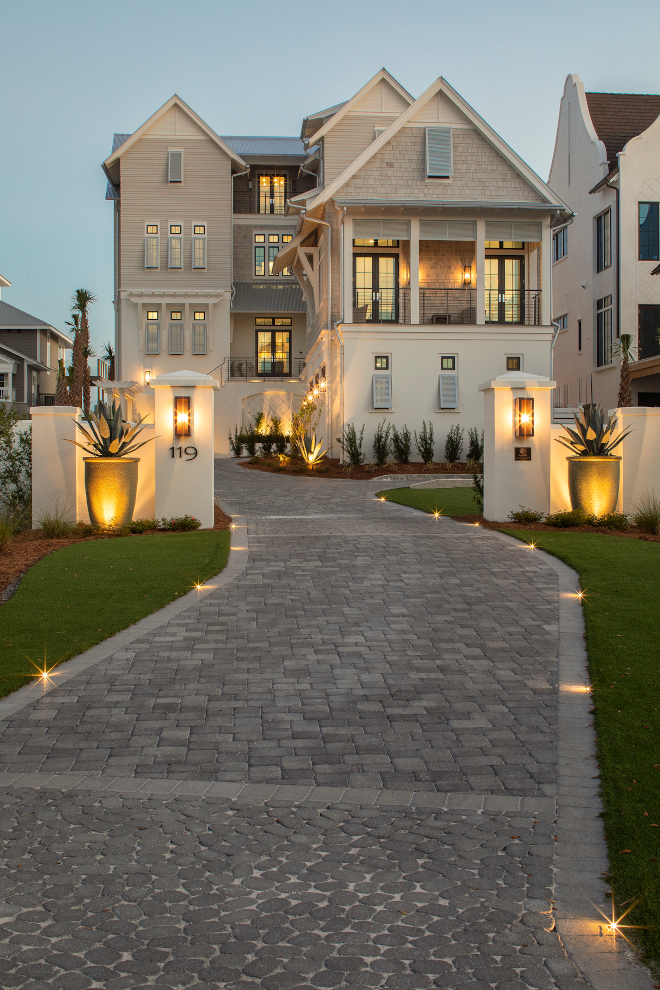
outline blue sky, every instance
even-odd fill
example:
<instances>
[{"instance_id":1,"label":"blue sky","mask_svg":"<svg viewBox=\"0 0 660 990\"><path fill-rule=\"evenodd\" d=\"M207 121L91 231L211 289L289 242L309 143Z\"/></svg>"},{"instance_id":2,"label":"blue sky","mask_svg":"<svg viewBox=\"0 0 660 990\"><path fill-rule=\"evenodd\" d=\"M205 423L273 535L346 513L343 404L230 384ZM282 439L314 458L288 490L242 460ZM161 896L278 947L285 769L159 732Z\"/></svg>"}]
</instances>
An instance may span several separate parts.
<instances>
[{"instance_id":1,"label":"blue sky","mask_svg":"<svg viewBox=\"0 0 660 990\"><path fill-rule=\"evenodd\" d=\"M100 164L110 152L113 132L132 132L176 91L219 134L298 134L302 116L347 99L383 65L416 97L441 74L545 180L549 171L560 99L566 74L577 71L590 91L660 93L655 49L644 41L660 35L660 3L629 0L625 5L607 0L557 0L552 4L514 0L447 2L443 0L334 0L330 3L227 2L223 0L113 0L4 0L0 22L4 46L0 64L0 272L13 282L2 298L64 329L74 288L86 287L99 297L91 318L93 344L113 339L112 205L104 200L105 181Z\"/></svg>"}]
</instances>

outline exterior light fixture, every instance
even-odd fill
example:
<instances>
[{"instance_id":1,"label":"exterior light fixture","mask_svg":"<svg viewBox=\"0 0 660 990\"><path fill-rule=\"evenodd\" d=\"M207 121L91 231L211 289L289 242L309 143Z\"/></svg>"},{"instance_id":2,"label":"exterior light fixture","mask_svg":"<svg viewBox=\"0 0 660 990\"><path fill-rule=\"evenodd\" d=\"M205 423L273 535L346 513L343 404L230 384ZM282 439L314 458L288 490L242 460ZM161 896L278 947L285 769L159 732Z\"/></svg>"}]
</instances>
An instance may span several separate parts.
<instances>
[{"instance_id":1,"label":"exterior light fixture","mask_svg":"<svg viewBox=\"0 0 660 990\"><path fill-rule=\"evenodd\" d=\"M325 378L321 378L319 382L319 391L323 393L325 393L327 389L327 383Z\"/></svg>"},{"instance_id":2,"label":"exterior light fixture","mask_svg":"<svg viewBox=\"0 0 660 990\"><path fill-rule=\"evenodd\" d=\"M191 397L174 397L174 434L176 437L191 436L191 422L192 418L191 401Z\"/></svg>"},{"instance_id":3,"label":"exterior light fixture","mask_svg":"<svg viewBox=\"0 0 660 990\"><path fill-rule=\"evenodd\" d=\"M145 386L150 384L152 374L151 369L145 369L144 374L144 382Z\"/></svg>"},{"instance_id":4,"label":"exterior light fixture","mask_svg":"<svg viewBox=\"0 0 660 990\"><path fill-rule=\"evenodd\" d=\"M463 284L467 285L471 284L472 278L472 272L471 265L465 265L463 269Z\"/></svg>"},{"instance_id":5,"label":"exterior light fixture","mask_svg":"<svg viewBox=\"0 0 660 990\"><path fill-rule=\"evenodd\" d=\"M534 399L530 398L515 398L515 436L525 438L534 436Z\"/></svg>"}]
</instances>

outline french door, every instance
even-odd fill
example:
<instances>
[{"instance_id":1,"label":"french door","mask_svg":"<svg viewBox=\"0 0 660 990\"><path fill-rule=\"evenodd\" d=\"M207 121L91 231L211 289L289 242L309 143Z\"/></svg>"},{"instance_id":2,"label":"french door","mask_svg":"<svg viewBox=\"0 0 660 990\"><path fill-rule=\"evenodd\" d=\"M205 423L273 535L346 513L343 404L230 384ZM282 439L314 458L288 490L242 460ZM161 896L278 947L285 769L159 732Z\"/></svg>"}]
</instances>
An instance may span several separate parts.
<instances>
[{"instance_id":1,"label":"french door","mask_svg":"<svg viewBox=\"0 0 660 990\"><path fill-rule=\"evenodd\" d=\"M290 376L291 372L290 347L290 331L272 330L263 331L259 330L257 334L257 351L258 375Z\"/></svg>"},{"instance_id":2,"label":"french door","mask_svg":"<svg viewBox=\"0 0 660 990\"><path fill-rule=\"evenodd\" d=\"M354 322L381 323L398 321L398 291L398 256L384 254L354 255Z\"/></svg>"},{"instance_id":3,"label":"french door","mask_svg":"<svg viewBox=\"0 0 660 990\"><path fill-rule=\"evenodd\" d=\"M524 257L490 257L485 259L486 323L525 323L524 305L525 301L524 288Z\"/></svg>"}]
</instances>

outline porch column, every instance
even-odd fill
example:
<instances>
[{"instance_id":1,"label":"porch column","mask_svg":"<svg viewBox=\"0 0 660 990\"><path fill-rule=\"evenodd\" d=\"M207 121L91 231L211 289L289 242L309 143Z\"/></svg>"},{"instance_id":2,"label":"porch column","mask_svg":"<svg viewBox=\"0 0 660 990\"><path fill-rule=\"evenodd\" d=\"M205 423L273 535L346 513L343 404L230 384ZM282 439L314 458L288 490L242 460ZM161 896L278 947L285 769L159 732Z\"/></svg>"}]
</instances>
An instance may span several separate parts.
<instances>
[{"instance_id":1,"label":"porch column","mask_svg":"<svg viewBox=\"0 0 660 990\"><path fill-rule=\"evenodd\" d=\"M486 302L485 273L485 237L486 221L479 218L476 222L476 243L475 247L476 265L476 310L475 319L476 325L485 325Z\"/></svg>"},{"instance_id":2,"label":"porch column","mask_svg":"<svg viewBox=\"0 0 660 990\"><path fill-rule=\"evenodd\" d=\"M343 256L342 260L343 270L343 291L342 310L344 323L353 323L353 220L351 216L344 214L343 223Z\"/></svg>"},{"instance_id":3,"label":"porch column","mask_svg":"<svg viewBox=\"0 0 660 990\"><path fill-rule=\"evenodd\" d=\"M412 325L419 324L420 320L419 295L419 237L420 223L418 218L410 220L410 322Z\"/></svg>"},{"instance_id":4,"label":"porch column","mask_svg":"<svg viewBox=\"0 0 660 990\"><path fill-rule=\"evenodd\" d=\"M541 264L541 325L550 327L552 315L552 303L550 287L551 285L551 273L552 259L551 247L552 233L549 221L545 220L542 225Z\"/></svg>"}]
</instances>

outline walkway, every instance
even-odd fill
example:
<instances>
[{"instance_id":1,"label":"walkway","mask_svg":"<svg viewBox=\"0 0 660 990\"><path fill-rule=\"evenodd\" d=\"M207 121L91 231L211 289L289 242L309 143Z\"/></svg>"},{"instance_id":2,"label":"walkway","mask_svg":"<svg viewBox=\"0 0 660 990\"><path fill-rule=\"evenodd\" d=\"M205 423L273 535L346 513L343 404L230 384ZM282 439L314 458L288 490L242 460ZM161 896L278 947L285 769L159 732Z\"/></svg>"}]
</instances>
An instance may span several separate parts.
<instances>
[{"instance_id":1,"label":"walkway","mask_svg":"<svg viewBox=\"0 0 660 990\"><path fill-rule=\"evenodd\" d=\"M647 988L648 978L603 939L594 955L598 923L573 931L580 974L557 935L556 840L557 751L559 594L557 570L542 557L489 533L374 499L378 484L247 473L233 462L219 462L216 489L226 504L249 520L249 559L244 573L186 608L178 605L163 624L139 626L106 659L79 658L56 689L16 710L16 700L0 704L0 837L9 866L0 873L0 921L4 920L0 981L2 987L125 990L152 987L240 986L279 990L350 986L411 989ZM577 866L601 901L596 874L604 867L596 833ZM580 761L574 771L585 805L585 835L593 830L595 787ZM567 864L577 848L574 835L567 845Z\"/></svg>"}]
</instances>

